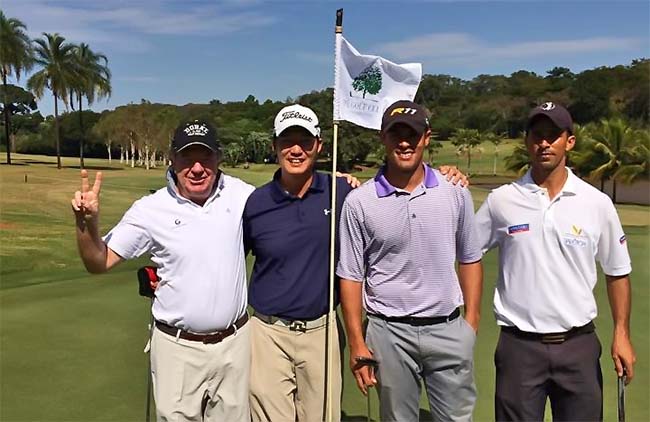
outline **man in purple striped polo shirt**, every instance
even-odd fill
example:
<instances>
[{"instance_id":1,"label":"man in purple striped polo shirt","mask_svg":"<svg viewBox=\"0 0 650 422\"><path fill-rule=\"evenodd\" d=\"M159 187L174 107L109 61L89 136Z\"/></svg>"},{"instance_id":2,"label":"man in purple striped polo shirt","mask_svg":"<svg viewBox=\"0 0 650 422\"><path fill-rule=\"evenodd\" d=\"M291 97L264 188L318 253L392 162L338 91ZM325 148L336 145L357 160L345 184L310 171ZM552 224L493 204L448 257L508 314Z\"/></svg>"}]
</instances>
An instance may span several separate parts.
<instances>
[{"instance_id":1,"label":"man in purple striped polo shirt","mask_svg":"<svg viewBox=\"0 0 650 422\"><path fill-rule=\"evenodd\" d=\"M473 349L479 320L482 282L481 250L475 230L473 204L469 190L451 184L424 163L422 157L431 135L425 109L411 101L399 101L389 106L383 116L380 136L386 150L386 164L375 177L349 194L344 204L340 224L341 253L337 273L341 278L341 300L350 348L350 364L359 387L365 395L369 386L378 385L381 421L413 421L418 419L421 384L423 379L434 420L457 421L471 420L476 394L473 376ZM362 331L362 300L369 319L365 338ZM367 358L378 360L378 372L374 372ZM459 318L462 304L465 309L464 318ZM455 270L456 261L459 265L458 276Z\"/></svg>"}]
</instances>

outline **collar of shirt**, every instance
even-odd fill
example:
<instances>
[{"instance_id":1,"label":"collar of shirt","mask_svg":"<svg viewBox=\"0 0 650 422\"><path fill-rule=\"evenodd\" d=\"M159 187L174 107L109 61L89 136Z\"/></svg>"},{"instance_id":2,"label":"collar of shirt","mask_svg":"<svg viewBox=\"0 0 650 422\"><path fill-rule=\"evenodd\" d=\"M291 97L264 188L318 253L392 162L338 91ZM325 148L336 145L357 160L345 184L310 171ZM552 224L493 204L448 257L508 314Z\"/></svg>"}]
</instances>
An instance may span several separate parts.
<instances>
[{"instance_id":1,"label":"collar of shirt","mask_svg":"<svg viewBox=\"0 0 650 422\"><path fill-rule=\"evenodd\" d=\"M558 196L567 195L576 195L576 178L577 178L569 167L565 167L567 171L567 178ZM537 185L532 177L532 169L529 169L522 179L522 185L525 189L534 194L538 192L543 189L541 186Z\"/></svg>"},{"instance_id":2,"label":"collar of shirt","mask_svg":"<svg viewBox=\"0 0 650 422\"><path fill-rule=\"evenodd\" d=\"M271 193L270 191L272 199L277 203L298 198L286 191L280 182L281 173L281 169L279 169L274 173ZM314 170L311 184L307 191L323 192L325 189L325 180L322 180L328 176Z\"/></svg>"},{"instance_id":3,"label":"collar of shirt","mask_svg":"<svg viewBox=\"0 0 650 422\"><path fill-rule=\"evenodd\" d=\"M193 204L194 206L201 207L201 206L186 198L181 195L178 191L176 183L176 177L171 166L167 170L166 176L168 188L168 190L173 197L182 202ZM207 206L209 204L220 195L218 194L223 190L225 182L224 175L223 171L219 171L219 178L216 182L211 194L204 204L203 207Z\"/></svg>"},{"instance_id":4,"label":"collar of shirt","mask_svg":"<svg viewBox=\"0 0 650 422\"><path fill-rule=\"evenodd\" d=\"M376 192L379 198L388 196L398 191L398 188L392 186L386 178L384 173L387 166L383 165L379 170L374 179ZM425 188L435 188L439 183L435 174L431 168L427 165L423 163L424 169L424 177L423 184Z\"/></svg>"}]
</instances>

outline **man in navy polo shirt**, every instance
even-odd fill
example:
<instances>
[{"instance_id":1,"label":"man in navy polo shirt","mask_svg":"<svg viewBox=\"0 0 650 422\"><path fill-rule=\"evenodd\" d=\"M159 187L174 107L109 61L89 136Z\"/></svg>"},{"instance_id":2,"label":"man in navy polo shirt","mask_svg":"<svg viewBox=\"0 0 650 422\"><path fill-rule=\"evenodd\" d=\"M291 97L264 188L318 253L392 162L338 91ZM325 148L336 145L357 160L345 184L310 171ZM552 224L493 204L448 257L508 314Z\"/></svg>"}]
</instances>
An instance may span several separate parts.
<instances>
[{"instance_id":1,"label":"man in navy polo shirt","mask_svg":"<svg viewBox=\"0 0 650 422\"><path fill-rule=\"evenodd\" d=\"M365 395L368 387L378 383L381 421L418 421L421 384L424 380L432 415L436 421L471 421L476 394L473 378L473 349L479 320L482 283L481 250L475 230L473 205L470 193L445 181L438 172L423 164L422 157L431 135L425 109L410 101L398 101L387 108L383 116L380 136L386 151L386 164L376 176L348 195L342 210L340 238L341 252L336 274L341 278L341 300L350 347L350 364L359 387ZM363 304L368 316L368 328L364 339L361 320ZM379 362L378 371L375 375L372 367L366 364L371 357ZM464 319L458 310L463 304L465 309Z\"/></svg>"},{"instance_id":2,"label":"man in navy polo shirt","mask_svg":"<svg viewBox=\"0 0 650 422\"><path fill-rule=\"evenodd\" d=\"M273 146L280 166L272 181L254 191L247 203L244 213L244 246L256 256L250 283L249 303L255 310L252 325L251 410L254 421L323 420L325 410L326 326L329 301L329 256L331 189L331 176L314 170L316 159L322 148L318 118L311 109L298 105L292 105L282 109L275 118ZM333 379L328 394L332 394L333 414L338 421L340 413L341 372L339 355L333 358ZM343 177L337 179L337 207L339 211L345 197L351 188ZM338 349L338 335L335 328L333 351Z\"/></svg>"}]
</instances>

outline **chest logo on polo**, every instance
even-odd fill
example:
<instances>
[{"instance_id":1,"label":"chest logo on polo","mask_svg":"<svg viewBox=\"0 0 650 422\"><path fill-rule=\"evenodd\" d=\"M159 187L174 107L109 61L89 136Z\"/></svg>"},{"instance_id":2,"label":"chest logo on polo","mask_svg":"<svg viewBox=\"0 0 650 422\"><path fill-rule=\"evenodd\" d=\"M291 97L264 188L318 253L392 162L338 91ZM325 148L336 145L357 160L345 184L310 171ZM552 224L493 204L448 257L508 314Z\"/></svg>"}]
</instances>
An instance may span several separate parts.
<instances>
[{"instance_id":1,"label":"chest logo on polo","mask_svg":"<svg viewBox=\"0 0 650 422\"><path fill-rule=\"evenodd\" d=\"M327 216L331 213L331 209L323 209L324 215Z\"/></svg>"},{"instance_id":2,"label":"chest logo on polo","mask_svg":"<svg viewBox=\"0 0 650 422\"><path fill-rule=\"evenodd\" d=\"M508 234L511 235L519 233L527 232L530 230L529 225L530 224L518 224L520 225L516 225L510 226L508 228Z\"/></svg>"},{"instance_id":3,"label":"chest logo on polo","mask_svg":"<svg viewBox=\"0 0 650 422\"><path fill-rule=\"evenodd\" d=\"M587 246L587 236L583 229L576 225L571 225L570 232L566 233L563 239L565 246L572 247L578 247L583 248Z\"/></svg>"}]
</instances>

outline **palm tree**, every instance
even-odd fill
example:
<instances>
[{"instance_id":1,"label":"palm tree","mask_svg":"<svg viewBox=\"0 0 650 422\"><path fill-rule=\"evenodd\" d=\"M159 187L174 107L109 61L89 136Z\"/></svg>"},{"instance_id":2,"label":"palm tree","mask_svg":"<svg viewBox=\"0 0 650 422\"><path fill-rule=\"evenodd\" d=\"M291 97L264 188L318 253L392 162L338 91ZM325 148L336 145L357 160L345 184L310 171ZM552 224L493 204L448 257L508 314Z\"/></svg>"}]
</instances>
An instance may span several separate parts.
<instances>
[{"instance_id":1,"label":"palm tree","mask_svg":"<svg viewBox=\"0 0 650 422\"><path fill-rule=\"evenodd\" d=\"M75 47L74 54L76 69L76 77L71 86L71 95L74 94L78 102L79 120L81 137L80 142L80 167L84 169L84 136L82 111L82 99L85 97L89 106L93 103L96 98L102 98L111 96L111 85L110 81L111 75L109 68L107 67L108 61L105 55L101 53L96 53L91 50L87 44L83 43Z\"/></svg>"},{"instance_id":2,"label":"palm tree","mask_svg":"<svg viewBox=\"0 0 650 422\"><path fill-rule=\"evenodd\" d=\"M2 78L5 128L5 133L7 145L7 164L11 164L10 127L10 119L11 107L9 106L7 94L7 77L14 74L18 82L22 72L30 70L33 64L33 53L31 41L24 31L26 27L20 20L12 18L7 18L0 9L0 74Z\"/></svg>"},{"instance_id":3,"label":"palm tree","mask_svg":"<svg viewBox=\"0 0 650 422\"><path fill-rule=\"evenodd\" d=\"M619 118L603 119L592 134L594 155L599 154L605 158L602 163L590 172L589 176L602 181L607 180L612 180L612 201L616 204L617 190L617 182L630 182L643 173L647 167L647 145L645 158L644 151L643 138L639 138L637 132L623 120Z\"/></svg>"},{"instance_id":4,"label":"palm tree","mask_svg":"<svg viewBox=\"0 0 650 422\"><path fill-rule=\"evenodd\" d=\"M505 166L506 170L511 171L516 173L518 177L522 176L527 172L530 167L530 157L528 151L524 142L516 144L510 156L505 157Z\"/></svg>"},{"instance_id":5,"label":"palm tree","mask_svg":"<svg viewBox=\"0 0 650 422\"><path fill-rule=\"evenodd\" d=\"M44 39L34 40L36 57L35 62L44 68L31 76L27 83L27 87L34 93L37 98L42 98L46 88L51 90L54 99L57 163L57 168L61 169L60 144L60 133L58 117L58 103L59 97L67 107L67 101L71 86L76 77L76 66L73 53L75 48L73 44L65 43L65 39L57 33L52 34L43 33Z\"/></svg>"}]
</instances>

